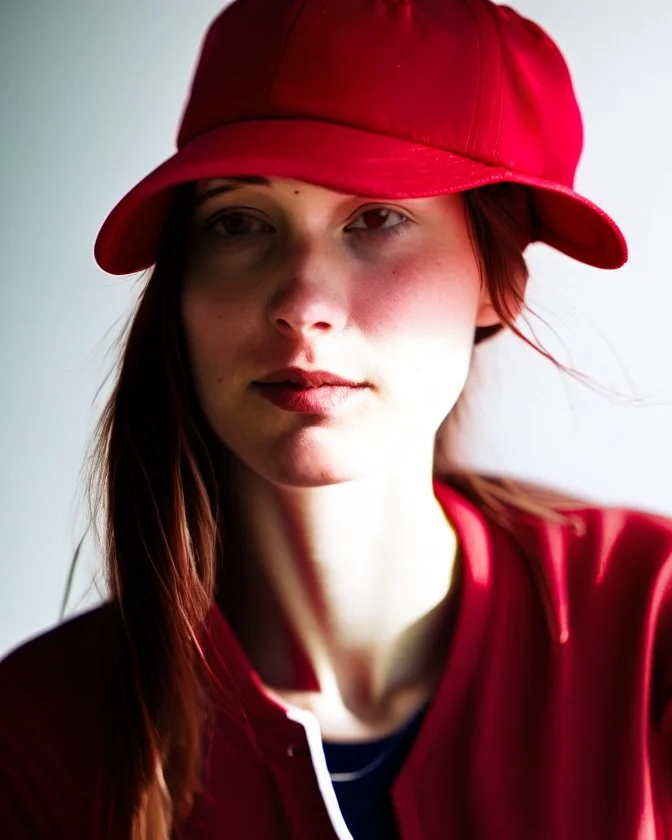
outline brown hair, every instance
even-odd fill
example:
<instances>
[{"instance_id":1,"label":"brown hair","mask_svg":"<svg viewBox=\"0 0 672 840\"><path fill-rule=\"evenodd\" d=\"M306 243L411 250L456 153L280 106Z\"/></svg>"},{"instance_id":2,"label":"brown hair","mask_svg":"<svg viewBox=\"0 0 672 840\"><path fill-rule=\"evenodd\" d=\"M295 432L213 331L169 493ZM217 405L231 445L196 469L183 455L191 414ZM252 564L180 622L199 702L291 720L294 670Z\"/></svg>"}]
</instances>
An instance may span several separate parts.
<instances>
[{"instance_id":1,"label":"brown hair","mask_svg":"<svg viewBox=\"0 0 672 840\"><path fill-rule=\"evenodd\" d=\"M135 840L168 840L174 828L186 818L198 793L208 740L209 708L208 674L197 640L213 600L224 532L221 496L213 459L217 444L201 413L189 373L180 316L180 278L184 269L189 190L184 188L164 229L159 257L143 291L128 330L114 390L102 414L97 433L92 472L94 508L104 511L107 578L118 637L118 660L114 674L121 697L112 726L108 828L110 838L126 837ZM529 343L513 322L522 304L528 274L523 255L519 219L511 210L512 186L500 185L466 193L468 219L484 282L503 324ZM554 505L515 484L461 472L448 476L489 515L506 524L506 505L533 511L546 518L559 519Z\"/></svg>"}]
</instances>

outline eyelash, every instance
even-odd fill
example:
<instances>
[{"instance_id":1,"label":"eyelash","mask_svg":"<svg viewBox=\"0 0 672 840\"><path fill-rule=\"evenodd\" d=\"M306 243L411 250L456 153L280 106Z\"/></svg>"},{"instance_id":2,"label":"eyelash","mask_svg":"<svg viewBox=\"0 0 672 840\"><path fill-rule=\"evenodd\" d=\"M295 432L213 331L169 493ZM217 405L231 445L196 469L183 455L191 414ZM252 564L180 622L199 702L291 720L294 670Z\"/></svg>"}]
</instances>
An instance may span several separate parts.
<instances>
[{"instance_id":1,"label":"eyelash","mask_svg":"<svg viewBox=\"0 0 672 840\"><path fill-rule=\"evenodd\" d=\"M412 223L411 219L403 213L395 208L382 206L368 208L361 213L355 220L356 221L368 212L374 212L380 210L387 210L400 216L402 221L390 228L385 228L369 230L363 229L355 229L361 233L371 233L379 235L391 235L401 233L409 227Z\"/></svg>"},{"instance_id":2,"label":"eyelash","mask_svg":"<svg viewBox=\"0 0 672 840\"><path fill-rule=\"evenodd\" d=\"M379 236L387 236L401 233L409 227L413 223L410 218L397 209L385 206L368 208L360 213L355 222L367 213L371 212L387 210L400 216L402 221L391 227L367 230L362 228L352 229L350 232L373 234ZM254 219L256 217L239 209L234 211L223 211L214 215L203 226L206 231L221 236L214 229L215 225L219 222L228 217L235 216L247 216ZM251 233L235 234L226 234L222 239L236 239L240 237L255 235L255 231Z\"/></svg>"}]
</instances>

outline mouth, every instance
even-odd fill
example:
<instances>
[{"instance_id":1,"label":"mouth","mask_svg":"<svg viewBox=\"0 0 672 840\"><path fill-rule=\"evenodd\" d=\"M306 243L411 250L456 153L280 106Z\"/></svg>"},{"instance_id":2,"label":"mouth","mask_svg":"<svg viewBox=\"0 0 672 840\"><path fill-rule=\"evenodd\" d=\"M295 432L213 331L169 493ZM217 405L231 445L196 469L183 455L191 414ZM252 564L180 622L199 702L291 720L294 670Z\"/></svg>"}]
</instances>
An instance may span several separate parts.
<instances>
[{"instance_id":1,"label":"mouth","mask_svg":"<svg viewBox=\"0 0 672 840\"><path fill-rule=\"evenodd\" d=\"M368 383L345 378L330 372L317 370L313 371L296 368L286 368L269 374L255 384L261 386L281 386L303 390L332 387L351 388L360 388L369 387Z\"/></svg>"},{"instance_id":2,"label":"mouth","mask_svg":"<svg viewBox=\"0 0 672 840\"><path fill-rule=\"evenodd\" d=\"M254 384L260 387L282 387L299 391L321 390L332 388L346 388L355 389L369 387L362 383L340 382L334 383L324 382L306 385L298 382L286 380L281 381L267 382L258 382Z\"/></svg>"},{"instance_id":3,"label":"mouth","mask_svg":"<svg viewBox=\"0 0 672 840\"><path fill-rule=\"evenodd\" d=\"M284 411L301 414L320 415L329 415L343 405L356 403L365 398L360 395L371 387L367 384L350 382L339 377L335 384L318 378L307 384L286 379L275 381L256 382L255 386L260 396Z\"/></svg>"}]
</instances>

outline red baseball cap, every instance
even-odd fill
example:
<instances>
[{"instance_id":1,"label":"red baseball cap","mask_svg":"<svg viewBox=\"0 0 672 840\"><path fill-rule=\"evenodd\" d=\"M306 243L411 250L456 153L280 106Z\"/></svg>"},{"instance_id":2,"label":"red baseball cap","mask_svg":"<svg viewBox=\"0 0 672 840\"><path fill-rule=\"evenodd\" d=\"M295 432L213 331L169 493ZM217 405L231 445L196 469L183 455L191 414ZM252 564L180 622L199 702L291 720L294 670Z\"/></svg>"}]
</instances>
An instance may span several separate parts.
<instances>
[{"instance_id":1,"label":"red baseball cap","mask_svg":"<svg viewBox=\"0 0 672 840\"><path fill-rule=\"evenodd\" d=\"M300 179L353 195L398 199L454 193L502 181L528 186L532 208L531 241L542 241L582 262L601 268L617 268L627 260L627 245L618 227L604 211L574 191L573 184L583 142L582 122L568 68L557 46L541 28L509 8L483 0L234 0L212 23L205 39L177 140L177 152L131 189L111 211L96 238L95 259L110 274L125 274L145 269L155 263L161 230L179 184L203 179L256 175Z\"/></svg>"}]
</instances>

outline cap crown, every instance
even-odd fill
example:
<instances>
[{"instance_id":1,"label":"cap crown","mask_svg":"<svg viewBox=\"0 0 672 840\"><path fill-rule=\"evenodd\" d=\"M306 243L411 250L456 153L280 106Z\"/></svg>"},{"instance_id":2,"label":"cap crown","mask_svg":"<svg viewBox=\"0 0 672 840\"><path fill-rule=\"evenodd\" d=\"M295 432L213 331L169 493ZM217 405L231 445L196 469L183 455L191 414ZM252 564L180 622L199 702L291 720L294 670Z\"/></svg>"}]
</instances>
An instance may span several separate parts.
<instances>
[{"instance_id":1,"label":"cap crown","mask_svg":"<svg viewBox=\"0 0 672 840\"><path fill-rule=\"evenodd\" d=\"M219 15L207 33L178 136L178 149L206 132L228 123L264 119L311 119L335 123L400 138L572 187L583 143L582 122L567 65L551 38L538 26L507 7L480 0L236 0Z\"/></svg>"}]
</instances>

